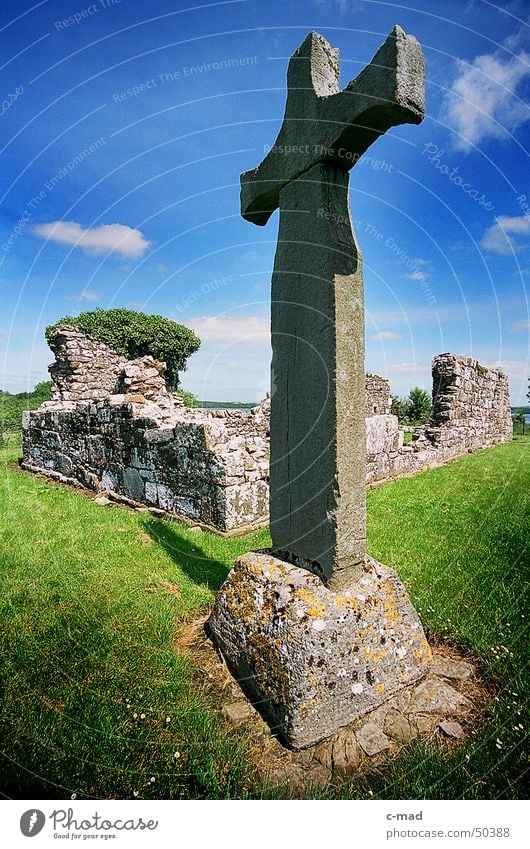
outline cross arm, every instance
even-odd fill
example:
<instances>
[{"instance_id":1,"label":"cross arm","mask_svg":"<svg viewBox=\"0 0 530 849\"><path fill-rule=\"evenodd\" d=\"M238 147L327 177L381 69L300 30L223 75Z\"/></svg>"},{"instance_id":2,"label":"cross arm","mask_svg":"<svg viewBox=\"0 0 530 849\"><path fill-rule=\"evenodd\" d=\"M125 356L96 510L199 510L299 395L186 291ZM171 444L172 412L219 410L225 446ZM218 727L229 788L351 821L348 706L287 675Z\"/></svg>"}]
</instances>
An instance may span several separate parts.
<instances>
[{"instance_id":1,"label":"cross arm","mask_svg":"<svg viewBox=\"0 0 530 849\"><path fill-rule=\"evenodd\" d=\"M351 169L373 141L393 126L405 123L421 123L425 109L425 64L422 50L417 40L396 26L361 73L341 91L339 87L339 53L319 33L310 33L291 58L288 71L287 101L283 123L275 143L258 167L241 175L241 213L244 219L263 226L279 204L279 194L282 188L321 161L332 161L345 170Z\"/></svg>"}]
</instances>

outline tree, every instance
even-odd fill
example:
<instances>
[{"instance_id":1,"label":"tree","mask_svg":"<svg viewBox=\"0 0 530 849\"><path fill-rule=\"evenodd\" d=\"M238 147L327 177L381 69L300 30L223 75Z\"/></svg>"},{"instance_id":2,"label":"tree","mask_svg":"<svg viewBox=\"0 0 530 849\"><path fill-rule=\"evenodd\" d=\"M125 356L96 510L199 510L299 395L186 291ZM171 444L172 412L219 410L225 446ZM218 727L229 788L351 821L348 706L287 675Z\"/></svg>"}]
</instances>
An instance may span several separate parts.
<instances>
[{"instance_id":1,"label":"tree","mask_svg":"<svg viewBox=\"0 0 530 849\"><path fill-rule=\"evenodd\" d=\"M400 424L408 424L408 409L407 400L396 395L392 396L391 409L391 414L396 415Z\"/></svg>"},{"instance_id":2,"label":"tree","mask_svg":"<svg viewBox=\"0 0 530 849\"><path fill-rule=\"evenodd\" d=\"M58 327L68 325L78 328L89 336L105 343L121 354L129 359L150 355L155 359L166 363L166 379L169 389L177 389L179 380L179 372L185 370L188 357L200 347L200 341L192 330L170 319L157 315L151 315L120 308L105 310L99 309L83 312L76 317L66 316L45 330L47 342Z\"/></svg>"},{"instance_id":3,"label":"tree","mask_svg":"<svg viewBox=\"0 0 530 849\"><path fill-rule=\"evenodd\" d=\"M195 395L191 392L186 390L179 389L176 393L182 400L185 407L192 408L199 408L199 402Z\"/></svg>"},{"instance_id":4,"label":"tree","mask_svg":"<svg viewBox=\"0 0 530 849\"><path fill-rule=\"evenodd\" d=\"M419 387L414 387L410 391L408 396L401 398L397 395L392 397L391 413L397 416L400 424L411 425L419 425L425 423L430 418L432 410L432 402L430 397L427 392Z\"/></svg>"},{"instance_id":5,"label":"tree","mask_svg":"<svg viewBox=\"0 0 530 849\"><path fill-rule=\"evenodd\" d=\"M432 403L431 398L427 392L419 387L414 387L410 392L408 398L408 416L411 422L418 425L427 422L431 415L432 409Z\"/></svg>"}]
</instances>

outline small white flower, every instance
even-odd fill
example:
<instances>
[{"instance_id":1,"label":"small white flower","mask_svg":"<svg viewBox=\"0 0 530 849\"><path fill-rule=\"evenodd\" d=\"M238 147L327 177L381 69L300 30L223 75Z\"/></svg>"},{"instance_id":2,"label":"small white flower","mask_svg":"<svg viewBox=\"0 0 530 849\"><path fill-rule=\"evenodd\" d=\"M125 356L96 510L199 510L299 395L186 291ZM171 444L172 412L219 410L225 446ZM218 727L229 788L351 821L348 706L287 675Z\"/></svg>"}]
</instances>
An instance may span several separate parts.
<instances>
[{"instance_id":1,"label":"small white flower","mask_svg":"<svg viewBox=\"0 0 530 849\"><path fill-rule=\"evenodd\" d=\"M71 799L74 800L77 798L77 794L75 793L74 792L71 796Z\"/></svg>"},{"instance_id":2,"label":"small white flower","mask_svg":"<svg viewBox=\"0 0 530 849\"><path fill-rule=\"evenodd\" d=\"M140 719L143 719L141 720L145 719L145 713L141 713L143 714L140 714Z\"/></svg>"},{"instance_id":3,"label":"small white flower","mask_svg":"<svg viewBox=\"0 0 530 849\"><path fill-rule=\"evenodd\" d=\"M167 725L168 724L171 722L171 717L167 716L166 717L165 721Z\"/></svg>"},{"instance_id":4,"label":"small white flower","mask_svg":"<svg viewBox=\"0 0 530 849\"><path fill-rule=\"evenodd\" d=\"M137 798L138 796L138 791L133 791L133 797Z\"/></svg>"},{"instance_id":5,"label":"small white flower","mask_svg":"<svg viewBox=\"0 0 530 849\"><path fill-rule=\"evenodd\" d=\"M137 719L138 715L136 712L134 713L133 714L133 719Z\"/></svg>"},{"instance_id":6,"label":"small white flower","mask_svg":"<svg viewBox=\"0 0 530 849\"><path fill-rule=\"evenodd\" d=\"M181 757L181 753L179 751L175 751L173 756L175 759L179 759Z\"/></svg>"},{"instance_id":7,"label":"small white flower","mask_svg":"<svg viewBox=\"0 0 530 849\"><path fill-rule=\"evenodd\" d=\"M156 780L154 776L151 776L150 781L150 783L154 784Z\"/></svg>"}]
</instances>

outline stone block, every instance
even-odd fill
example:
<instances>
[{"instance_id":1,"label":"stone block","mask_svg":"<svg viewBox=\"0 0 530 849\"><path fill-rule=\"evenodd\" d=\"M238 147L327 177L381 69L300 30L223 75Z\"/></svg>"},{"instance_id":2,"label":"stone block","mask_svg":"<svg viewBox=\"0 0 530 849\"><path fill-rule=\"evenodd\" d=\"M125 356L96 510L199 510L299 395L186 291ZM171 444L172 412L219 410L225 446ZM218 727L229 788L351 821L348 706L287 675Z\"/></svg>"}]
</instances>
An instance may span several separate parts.
<instances>
[{"instance_id":1,"label":"stone block","mask_svg":"<svg viewBox=\"0 0 530 849\"><path fill-rule=\"evenodd\" d=\"M427 670L431 655L419 618L395 572L369 558L362 576L346 591L335 593L329 590L316 575L278 559L267 552L250 552L239 558L216 598L210 621L210 632L236 679L288 744L297 750L315 744L376 707L400 689L422 677Z\"/></svg>"}]
</instances>

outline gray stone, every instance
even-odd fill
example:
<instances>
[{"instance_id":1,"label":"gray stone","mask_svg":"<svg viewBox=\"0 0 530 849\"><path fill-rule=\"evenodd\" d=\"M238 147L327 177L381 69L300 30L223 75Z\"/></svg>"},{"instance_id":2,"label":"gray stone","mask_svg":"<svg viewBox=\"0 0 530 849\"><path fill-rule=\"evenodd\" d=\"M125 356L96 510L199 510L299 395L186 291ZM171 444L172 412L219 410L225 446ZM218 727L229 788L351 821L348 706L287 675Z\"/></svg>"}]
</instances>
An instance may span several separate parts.
<instances>
[{"instance_id":1,"label":"gray stone","mask_svg":"<svg viewBox=\"0 0 530 849\"><path fill-rule=\"evenodd\" d=\"M472 705L467 698L444 681L434 676L430 675L417 686L413 695L409 710L410 714L419 713L423 714L456 715L466 712Z\"/></svg>"},{"instance_id":2,"label":"gray stone","mask_svg":"<svg viewBox=\"0 0 530 849\"><path fill-rule=\"evenodd\" d=\"M361 760L361 753L354 730L346 729L341 731L334 737L331 748L331 757L332 767L339 770L345 774L350 775L354 773L359 767Z\"/></svg>"},{"instance_id":3,"label":"gray stone","mask_svg":"<svg viewBox=\"0 0 530 849\"><path fill-rule=\"evenodd\" d=\"M241 176L241 212L250 221L264 225L275 208L280 206L280 222L272 285L272 386L270 434L270 520L273 555L250 553L240 558L218 594L210 620L210 632L235 675L260 702L269 721L294 749L310 746L382 703L389 695L422 676L431 657L419 620L397 575L366 556L365 511L366 455L363 282L361 257L352 228L348 204L349 170L374 140L393 125L422 120L424 109L424 59L418 43L396 26L367 68L340 93L338 82L338 53L320 36L312 32L289 62L286 117L274 148L258 168Z\"/></svg>"},{"instance_id":4,"label":"gray stone","mask_svg":"<svg viewBox=\"0 0 530 849\"><path fill-rule=\"evenodd\" d=\"M93 499L93 503L98 504L96 505L106 506L111 505L113 502L107 496L103 495L100 495Z\"/></svg>"},{"instance_id":5,"label":"gray stone","mask_svg":"<svg viewBox=\"0 0 530 849\"><path fill-rule=\"evenodd\" d=\"M392 739L400 743L407 743L417 735L417 731L410 723L405 715L395 710L390 710L386 716L384 726L384 732Z\"/></svg>"},{"instance_id":6,"label":"gray stone","mask_svg":"<svg viewBox=\"0 0 530 849\"><path fill-rule=\"evenodd\" d=\"M464 736L464 731L462 727L459 722L453 721L444 721L439 723L438 727L448 736L454 738L459 739Z\"/></svg>"},{"instance_id":7,"label":"gray stone","mask_svg":"<svg viewBox=\"0 0 530 849\"><path fill-rule=\"evenodd\" d=\"M423 52L416 39L396 25L368 66L340 92L339 85L339 51L316 32L311 32L291 58L288 70L288 93L284 121L274 145L264 160L256 169L244 173L241 178L241 211L244 218L262 226L280 204L281 190L320 161L329 161L344 170L349 170L374 140L393 126L407 122L418 123L423 119L425 105L424 84L425 72Z\"/></svg>"},{"instance_id":8,"label":"gray stone","mask_svg":"<svg viewBox=\"0 0 530 849\"><path fill-rule=\"evenodd\" d=\"M383 732L379 726L371 722L367 722L355 733L359 744L365 753L370 757L374 756L386 750L390 747L390 742L388 738Z\"/></svg>"},{"instance_id":9,"label":"gray stone","mask_svg":"<svg viewBox=\"0 0 530 849\"><path fill-rule=\"evenodd\" d=\"M395 573L372 560L360 580L344 593L333 593L314 575L266 553L251 552L239 558L217 596L210 620L210 631L215 643L221 650L236 680L244 680L245 691L258 701L269 722L293 748L302 748L316 743L380 704L395 692L423 676L432 657L419 619Z\"/></svg>"},{"instance_id":10,"label":"gray stone","mask_svg":"<svg viewBox=\"0 0 530 849\"><path fill-rule=\"evenodd\" d=\"M128 362L97 341L68 326L63 326L51 337L56 363L51 368L54 381L53 399L24 418L23 448L25 468L68 479L69 484L78 482L92 489L109 491L130 501L132 506L145 504L170 514L200 522L225 533L249 529L268 521L268 462L257 463L252 457L268 455L269 400L248 412L187 409L167 389L164 377L165 367L148 356ZM115 390L126 384L130 392L127 396ZM134 396L136 403L125 403L125 398Z\"/></svg>"},{"instance_id":11,"label":"gray stone","mask_svg":"<svg viewBox=\"0 0 530 849\"><path fill-rule=\"evenodd\" d=\"M364 319L362 263L351 222L348 204L348 171L372 142L391 127L406 122L421 122L424 112L424 58L418 42L396 26L371 62L341 93L338 83L338 53L319 35L311 32L289 62L286 113L276 144L258 168L241 176L241 210L244 218L263 225L276 207L280 206L280 222L272 285L272 371L275 387L271 402L270 523L273 549L283 558L317 573L336 592L349 586L362 575L365 555L365 528Z\"/></svg>"},{"instance_id":12,"label":"gray stone","mask_svg":"<svg viewBox=\"0 0 530 849\"><path fill-rule=\"evenodd\" d=\"M334 591L347 587L362 574L365 552L365 518L364 315L361 259L351 228L348 206L348 173L329 164L320 163L281 191L280 225L272 285L272 367L276 388L271 400L270 465L270 525L273 548L280 556L317 573Z\"/></svg>"},{"instance_id":13,"label":"gray stone","mask_svg":"<svg viewBox=\"0 0 530 849\"><path fill-rule=\"evenodd\" d=\"M239 701L232 703L223 706L222 711L223 716L234 726L237 726L248 720L254 712L250 703L245 700L239 700Z\"/></svg>"},{"instance_id":14,"label":"gray stone","mask_svg":"<svg viewBox=\"0 0 530 849\"><path fill-rule=\"evenodd\" d=\"M459 661L449 657L440 655L435 655L431 664L430 671L434 674L445 678L457 680L466 680L473 674L473 666L465 661Z\"/></svg>"}]
</instances>

